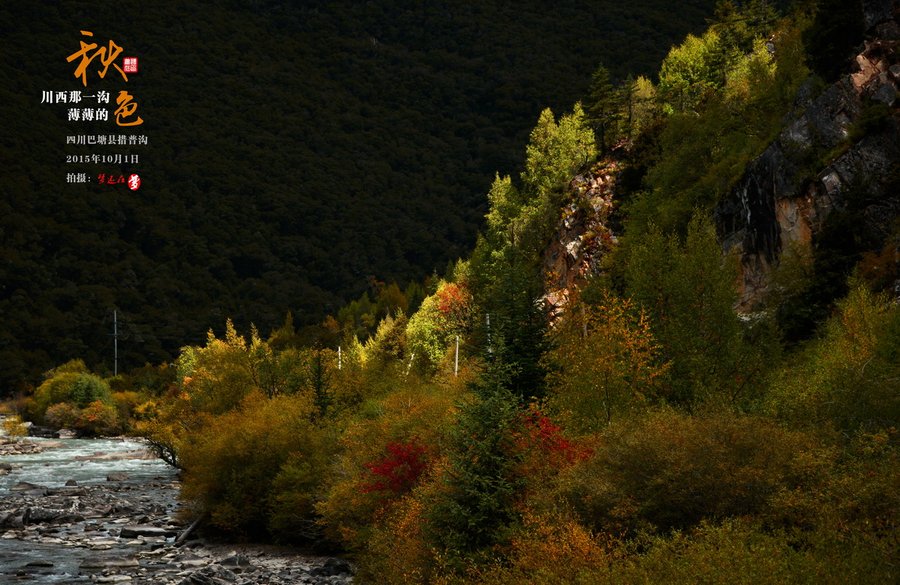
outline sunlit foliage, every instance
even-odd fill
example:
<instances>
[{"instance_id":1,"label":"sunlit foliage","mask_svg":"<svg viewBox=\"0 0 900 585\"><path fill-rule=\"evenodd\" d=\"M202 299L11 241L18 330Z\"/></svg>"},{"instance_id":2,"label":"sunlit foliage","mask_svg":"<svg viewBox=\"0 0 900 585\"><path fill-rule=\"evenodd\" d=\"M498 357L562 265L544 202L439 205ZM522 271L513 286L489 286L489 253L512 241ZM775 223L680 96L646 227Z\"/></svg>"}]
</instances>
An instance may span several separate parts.
<instances>
[{"instance_id":1,"label":"sunlit foliage","mask_svg":"<svg viewBox=\"0 0 900 585\"><path fill-rule=\"evenodd\" d=\"M237 407L227 412L206 418L202 427L190 434L190 442L182 445L179 457L184 470L183 496L201 513L209 514L211 522L220 528L247 536L264 536L267 526L272 535L289 540L300 540L314 536L316 489L324 479L332 448L329 432L311 422L314 406L307 396L266 397L255 391L247 394Z\"/></svg>"},{"instance_id":2,"label":"sunlit foliage","mask_svg":"<svg viewBox=\"0 0 900 585\"><path fill-rule=\"evenodd\" d=\"M551 363L548 383L550 388L549 403L559 412L570 428L584 432L599 430L615 417L626 415L629 411L658 402L663 396L662 378L668 367L660 357L660 348L652 333L648 314L629 300L617 298L607 290L598 304L570 304L569 313L551 334L555 345L546 356Z\"/></svg>"}]
</instances>

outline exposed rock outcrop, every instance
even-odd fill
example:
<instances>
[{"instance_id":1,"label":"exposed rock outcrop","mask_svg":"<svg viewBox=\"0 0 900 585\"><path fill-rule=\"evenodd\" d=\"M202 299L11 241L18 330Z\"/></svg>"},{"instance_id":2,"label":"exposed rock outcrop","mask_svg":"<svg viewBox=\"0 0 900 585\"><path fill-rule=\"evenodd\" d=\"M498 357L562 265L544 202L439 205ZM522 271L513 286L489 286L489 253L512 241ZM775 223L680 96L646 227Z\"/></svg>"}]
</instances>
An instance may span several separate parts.
<instances>
[{"instance_id":1,"label":"exposed rock outcrop","mask_svg":"<svg viewBox=\"0 0 900 585\"><path fill-rule=\"evenodd\" d=\"M616 244L616 237L608 226L609 216L613 209L613 199L616 175L619 170L618 161L605 159L592 166L590 170L575 177L570 183L571 200L564 208L555 234L543 257L543 269L545 284L544 304L552 321L562 313L574 287L583 283L589 276L600 274L602 257Z\"/></svg>"},{"instance_id":2,"label":"exposed rock outcrop","mask_svg":"<svg viewBox=\"0 0 900 585\"><path fill-rule=\"evenodd\" d=\"M897 20L898 3L890 0L863 1L869 38L856 58L857 69L814 97L811 83L804 86L798 96L793 118L788 119L781 134L747 169L743 178L732 192L716 209L716 218L724 249L740 254L742 270L739 310L750 311L766 295L772 269L783 251L791 246L812 247L826 220L833 211L845 208L852 193L864 190L866 197L862 212L867 230L887 236L891 222L900 212L900 194L892 188L890 178L900 159L900 117L898 113L897 89L900 84L900 27ZM875 126L854 132L867 108L870 115L880 103L890 109Z\"/></svg>"}]
</instances>

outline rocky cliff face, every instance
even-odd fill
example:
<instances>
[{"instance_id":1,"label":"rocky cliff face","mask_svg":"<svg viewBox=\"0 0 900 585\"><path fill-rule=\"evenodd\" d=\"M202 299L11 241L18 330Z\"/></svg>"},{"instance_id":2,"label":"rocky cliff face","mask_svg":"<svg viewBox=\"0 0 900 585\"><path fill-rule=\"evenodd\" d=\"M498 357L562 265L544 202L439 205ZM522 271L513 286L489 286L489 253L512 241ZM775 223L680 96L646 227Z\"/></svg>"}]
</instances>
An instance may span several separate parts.
<instances>
[{"instance_id":1,"label":"rocky cliff face","mask_svg":"<svg viewBox=\"0 0 900 585\"><path fill-rule=\"evenodd\" d=\"M551 320L561 314L574 288L585 281L590 276L600 273L602 257L616 244L616 238L608 226L609 216L612 210L616 175L620 166L614 159L605 159L592 166L590 170L575 177L569 185L571 196L570 201L563 209L561 218L551 243L544 253L543 266L546 293L543 299Z\"/></svg>"},{"instance_id":2,"label":"rocky cliff face","mask_svg":"<svg viewBox=\"0 0 900 585\"><path fill-rule=\"evenodd\" d=\"M783 251L793 246L813 248L828 216L834 211L844 209L855 196L854 205L860 206L867 230L887 236L893 220L900 212L900 196L892 179L900 159L900 113L898 109L898 87L900 83L900 30L898 2L889 0L863 1L867 39L855 62L855 70L815 96L811 82L798 95L794 116L787 120L783 132L748 168L743 178L732 192L717 208L715 214L724 249L740 254L742 268L740 310L749 311L764 297L769 285L771 268L776 265ZM865 193L863 204L858 201L860 191Z\"/></svg>"}]
</instances>

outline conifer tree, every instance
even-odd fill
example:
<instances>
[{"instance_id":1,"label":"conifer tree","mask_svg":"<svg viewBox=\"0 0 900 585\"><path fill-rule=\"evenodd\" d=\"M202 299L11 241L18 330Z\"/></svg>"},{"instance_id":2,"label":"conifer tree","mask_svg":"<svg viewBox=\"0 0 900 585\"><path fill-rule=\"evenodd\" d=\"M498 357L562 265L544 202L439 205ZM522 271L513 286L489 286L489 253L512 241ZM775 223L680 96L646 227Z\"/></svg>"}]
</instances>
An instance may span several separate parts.
<instances>
[{"instance_id":1,"label":"conifer tree","mask_svg":"<svg viewBox=\"0 0 900 585\"><path fill-rule=\"evenodd\" d=\"M594 131L599 149L604 150L613 145L617 137L618 123L620 119L623 103L627 97L613 85L610 74L607 68L601 64L597 68L592 75L588 95L585 104L586 119L590 128Z\"/></svg>"}]
</instances>

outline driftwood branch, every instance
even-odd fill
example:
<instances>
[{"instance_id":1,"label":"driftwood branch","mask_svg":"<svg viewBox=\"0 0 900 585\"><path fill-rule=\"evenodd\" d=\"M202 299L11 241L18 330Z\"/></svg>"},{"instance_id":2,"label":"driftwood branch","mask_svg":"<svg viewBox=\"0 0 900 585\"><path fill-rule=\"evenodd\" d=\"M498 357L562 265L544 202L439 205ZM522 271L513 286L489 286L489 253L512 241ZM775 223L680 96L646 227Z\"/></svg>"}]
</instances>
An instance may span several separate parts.
<instances>
[{"instance_id":1,"label":"driftwood branch","mask_svg":"<svg viewBox=\"0 0 900 585\"><path fill-rule=\"evenodd\" d=\"M183 545L186 541L190 535L198 526L201 522L206 516L205 512L199 515L176 539L174 543L176 547Z\"/></svg>"}]
</instances>

